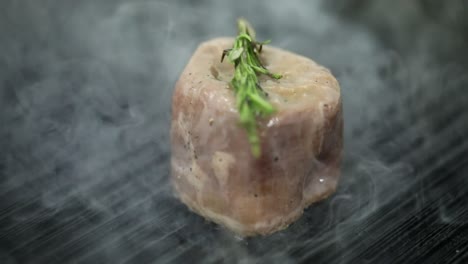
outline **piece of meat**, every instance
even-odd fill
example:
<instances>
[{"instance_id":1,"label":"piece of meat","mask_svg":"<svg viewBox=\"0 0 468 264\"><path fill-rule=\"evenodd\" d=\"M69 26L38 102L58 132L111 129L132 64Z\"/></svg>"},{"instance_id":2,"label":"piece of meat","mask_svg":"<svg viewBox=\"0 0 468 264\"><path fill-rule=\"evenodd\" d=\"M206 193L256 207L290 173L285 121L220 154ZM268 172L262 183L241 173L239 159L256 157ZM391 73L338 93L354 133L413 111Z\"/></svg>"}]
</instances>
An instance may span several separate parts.
<instances>
[{"instance_id":1,"label":"piece of meat","mask_svg":"<svg viewBox=\"0 0 468 264\"><path fill-rule=\"evenodd\" d=\"M202 43L195 52L176 84L173 96L171 138L172 153L171 164L173 186L178 197L193 211L243 236L271 233L286 227L301 215L305 207L332 194L335 190L339 176L343 142L342 141L343 119L339 84L330 71L307 58L277 48L266 46L259 57L271 72L282 74L283 79L275 80L265 76L260 77L260 84L269 95L268 99L277 110L275 114L258 120L262 154L259 159L253 158L245 129L240 124L234 93L228 84L233 75L233 65L226 60L221 64L220 59L223 50L232 47L233 39L219 38Z\"/></svg>"}]
</instances>

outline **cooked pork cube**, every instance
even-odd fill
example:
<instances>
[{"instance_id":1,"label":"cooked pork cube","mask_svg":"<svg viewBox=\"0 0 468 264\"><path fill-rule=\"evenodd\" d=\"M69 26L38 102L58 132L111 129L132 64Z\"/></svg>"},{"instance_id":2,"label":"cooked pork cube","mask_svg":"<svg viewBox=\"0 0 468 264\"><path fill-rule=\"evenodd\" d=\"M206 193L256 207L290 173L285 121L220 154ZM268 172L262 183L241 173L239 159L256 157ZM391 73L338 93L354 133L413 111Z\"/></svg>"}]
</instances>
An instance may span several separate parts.
<instances>
[{"instance_id":1,"label":"cooked pork cube","mask_svg":"<svg viewBox=\"0 0 468 264\"><path fill-rule=\"evenodd\" d=\"M342 107L339 84L329 71L308 58L277 48L266 46L259 55L266 69L284 75L279 81L266 76L260 76L260 85L267 94L267 99L277 109L274 114L258 119L258 131L261 143L261 156L257 158L252 154L246 131L240 124L235 94L229 83L233 76L234 66L226 60L221 62L220 57L224 49L232 48L233 38L219 38L202 43L195 52L176 84L173 96L171 138L172 153L171 164L173 186L178 197L193 211L243 236L271 233L285 228L299 217L307 206L328 196L335 191L339 177L343 143L343 128Z\"/></svg>"}]
</instances>

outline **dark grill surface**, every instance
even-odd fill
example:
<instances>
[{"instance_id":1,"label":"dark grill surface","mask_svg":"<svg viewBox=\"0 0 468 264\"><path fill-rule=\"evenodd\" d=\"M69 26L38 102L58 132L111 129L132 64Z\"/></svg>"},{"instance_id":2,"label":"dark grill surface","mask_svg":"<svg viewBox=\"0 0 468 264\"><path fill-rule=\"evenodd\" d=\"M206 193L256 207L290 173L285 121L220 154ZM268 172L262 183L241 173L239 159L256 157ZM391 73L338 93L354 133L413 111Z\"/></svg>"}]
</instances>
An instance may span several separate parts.
<instances>
[{"instance_id":1,"label":"dark grill surface","mask_svg":"<svg viewBox=\"0 0 468 264\"><path fill-rule=\"evenodd\" d=\"M309 1L303 0L279 1L182 1L91 1L51 0L23 1L5 0L0 3L0 263L408 263L468 263L468 52L468 6L462 1L383 1ZM172 196L169 181L169 144L170 102L174 83L198 43L211 37L235 34L235 19L242 15L254 24L260 39L271 38L274 45L308 56L331 69L341 83L345 118L345 156L342 179L335 195L308 208L302 218L285 230L267 237L241 239L190 212Z\"/></svg>"}]
</instances>

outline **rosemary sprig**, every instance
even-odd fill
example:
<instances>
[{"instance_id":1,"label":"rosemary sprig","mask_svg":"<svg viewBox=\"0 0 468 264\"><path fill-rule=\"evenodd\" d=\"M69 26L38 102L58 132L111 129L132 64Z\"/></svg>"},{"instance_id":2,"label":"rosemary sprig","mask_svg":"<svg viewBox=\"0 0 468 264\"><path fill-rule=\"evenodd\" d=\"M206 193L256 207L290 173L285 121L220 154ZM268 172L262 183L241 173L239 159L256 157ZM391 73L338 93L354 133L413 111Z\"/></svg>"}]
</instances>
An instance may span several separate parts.
<instances>
[{"instance_id":1,"label":"rosemary sprig","mask_svg":"<svg viewBox=\"0 0 468 264\"><path fill-rule=\"evenodd\" d=\"M263 66L258 56L261 51L264 44L268 44L270 41L260 42L255 41L255 33L253 29L247 21L243 19L238 19L238 35L236 38L232 49L224 50L221 58L221 62L227 56L230 62L234 64L235 70L233 79L231 80L231 84L236 94L236 102L240 117L240 123L246 129L252 153L255 157L259 157L261 153L259 135L258 137L256 118L266 116L275 112L274 107L265 99L268 95L260 86L257 74L264 74L276 79L281 79L281 75L272 73Z\"/></svg>"}]
</instances>

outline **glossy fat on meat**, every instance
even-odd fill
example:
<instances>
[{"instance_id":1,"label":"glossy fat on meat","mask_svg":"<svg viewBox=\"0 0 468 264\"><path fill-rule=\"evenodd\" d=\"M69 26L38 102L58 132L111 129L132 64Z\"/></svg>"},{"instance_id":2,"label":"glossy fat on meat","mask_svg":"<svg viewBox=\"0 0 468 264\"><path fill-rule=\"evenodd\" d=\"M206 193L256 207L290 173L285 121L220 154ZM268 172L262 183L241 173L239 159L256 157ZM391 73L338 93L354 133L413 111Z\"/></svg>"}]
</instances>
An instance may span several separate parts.
<instances>
[{"instance_id":1,"label":"glossy fat on meat","mask_svg":"<svg viewBox=\"0 0 468 264\"><path fill-rule=\"evenodd\" d=\"M261 60L270 71L284 75L282 79L274 80L265 76L261 77L260 84L269 95L268 99L277 110L275 114L258 120L262 154L258 160L252 156L246 132L239 122L234 93L228 84L233 75L233 65L226 60L221 64L220 59L223 50L232 47L233 38L218 38L202 43L196 50L175 86L172 105L171 144L172 155L171 160L172 180L176 196L193 211L212 221L222 225L242 236L268 234L285 228L299 217L307 206L328 196L335 191L340 173L340 165L342 153L342 132L343 128L342 109L339 84L329 71L308 58L277 48L265 46L261 54Z\"/></svg>"}]
</instances>

